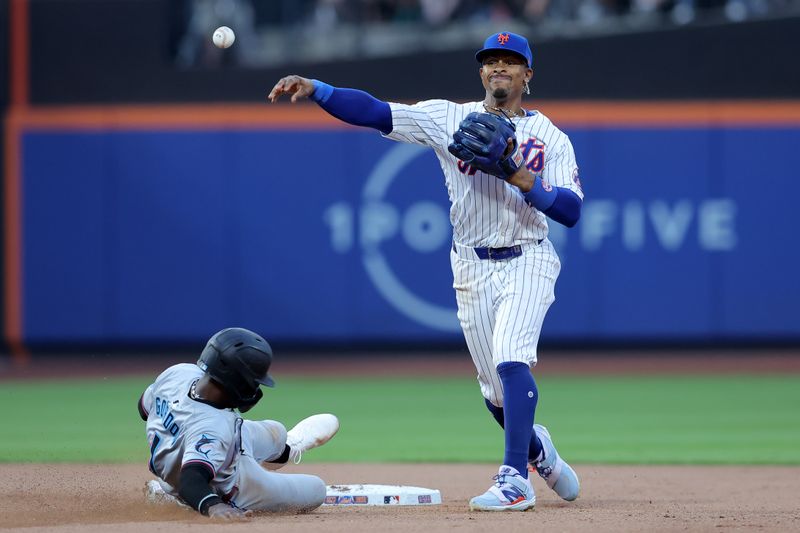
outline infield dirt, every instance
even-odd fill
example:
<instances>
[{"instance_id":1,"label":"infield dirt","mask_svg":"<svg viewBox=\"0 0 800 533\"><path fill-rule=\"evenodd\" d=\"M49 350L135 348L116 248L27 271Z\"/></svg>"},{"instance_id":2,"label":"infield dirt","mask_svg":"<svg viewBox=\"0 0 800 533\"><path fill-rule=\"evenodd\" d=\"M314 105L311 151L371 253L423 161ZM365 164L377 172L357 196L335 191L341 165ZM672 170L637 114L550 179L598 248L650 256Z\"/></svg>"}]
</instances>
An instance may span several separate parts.
<instances>
[{"instance_id":1,"label":"infield dirt","mask_svg":"<svg viewBox=\"0 0 800 533\"><path fill-rule=\"evenodd\" d=\"M487 488L496 465L330 464L289 465L283 472L303 472L319 474L328 484L343 483L405 484L440 489L444 504L426 507L324 507L305 515L260 515L245 523L217 523L183 508L146 503L143 484L151 477L145 465L0 465L0 531L44 532L102 532L139 533L146 531L194 532L245 531L296 532L323 531L332 533L480 531L484 532L547 531L559 532L578 531L607 532L630 531L800 531L800 467L595 466L575 465L583 481L581 497L572 503L562 501L538 478L533 479L537 494L536 509L523 513L478 513L467 510L468 498Z\"/></svg>"},{"instance_id":2,"label":"infield dirt","mask_svg":"<svg viewBox=\"0 0 800 533\"><path fill-rule=\"evenodd\" d=\"M629 531L750 531L771 532L800 531L800 467L760 466L621 466L573 464L582 480L581 498L571 503L560 500L536 475L537 508L526 513L478 513L468 511L468 499L488 488L497 464L327 464L287 465L283 472L305 472L319 475L329 484L362 483L417 485L442 491L443 505L427 507L323 507L306 515L261 515L246 523L218 523L182 508L145 503L144 484L151 477L145 465L0 464L0 531L78 533L165 531L172 533L238 531L361 533L472 531L487 533L590 531L594 533ZM799 353L715 353L656 353L646 357L617 357L612 354L595 354L585 357L550 357L536 371L557 374L660 374L797 373L800 369ZM397 357L339 359L335 360L298 358L284 363L284 374L313 375L431 375L475 374L468 357L436 357L404 360ZM0 364L0 381L152 373L164 368L165 361L140 358L59 358L23 365Z\"/></svg>"}]
</instances>

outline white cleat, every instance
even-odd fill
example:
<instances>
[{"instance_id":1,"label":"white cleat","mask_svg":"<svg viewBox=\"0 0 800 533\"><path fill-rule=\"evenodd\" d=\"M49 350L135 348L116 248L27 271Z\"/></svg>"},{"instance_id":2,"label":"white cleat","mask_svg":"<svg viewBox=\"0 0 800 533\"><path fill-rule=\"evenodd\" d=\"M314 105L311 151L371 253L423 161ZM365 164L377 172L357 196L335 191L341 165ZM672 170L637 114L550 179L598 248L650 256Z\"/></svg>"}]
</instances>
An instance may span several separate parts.
<instances>
[{"instance_id":1,"label":"white cleat","mask_svg":"<svg viewBox=\"0 0 800 533\"><path fill-rule=\"evenodd\" d=\"M533 425L534 430L541 440L544 450L545 458L539 462L531 463L530 470L535 470L546 482L549 487L565 500L572 501L579 497L580 485L578 477L574 470L557 453L550 434L547 428L538 424Z\"/></svg>"},{"instance_id":2,"label":"white cleat","mask_svg":"<svg viewBox=\"0 0 800 533\"><path fill-rule=\"evenodd\" d=\"M289 460L295 464L299 464L301 460L303 452L320 446L328 442L339 431L339 420L334 414L316 414L302 420L287 432L286 444L290 446Z\"/></svg>"},{"instance_id":3,"label":"white cleat","mask_svg":"<svg viewBox=\"0 0 800 533\"><path fill-rule=\"evenodd\" d=\"M283 468L290 461L297 465L301 461L303 452L320 446L326 443L339 431L339 419L333 414L317 414L306 418L297 423L292 429L287 432L286 443L289 447L289 456L286 463L264 462L260 464L268 470L273 471Z\"/></svg>"},{"instance_id":4,"label":"white cleat","mask_svg":"<svg viewBox=\"0 0 800 533\"><path fill-rule=\"evenodd\" d=\"M536 500L535 493L529 479L523 478L517 470L507 465L502 465L494 478L495 482L485 493L470 500L469 507L471 511L524 511L534 508Z\"/></svg>"}]
</instances>

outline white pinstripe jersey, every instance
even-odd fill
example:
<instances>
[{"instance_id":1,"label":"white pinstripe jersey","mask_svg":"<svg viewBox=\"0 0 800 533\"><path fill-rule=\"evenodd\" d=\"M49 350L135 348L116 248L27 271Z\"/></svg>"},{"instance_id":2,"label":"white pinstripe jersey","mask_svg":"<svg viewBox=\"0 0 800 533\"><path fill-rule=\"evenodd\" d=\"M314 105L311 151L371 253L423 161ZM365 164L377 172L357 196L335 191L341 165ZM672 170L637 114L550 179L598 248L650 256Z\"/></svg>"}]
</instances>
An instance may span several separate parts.
<instances>
[{"instance_id":1,"label":"white pinstripe jersey","mask_svg":"<svg viewBox=\"0 0 800 533\"><path fill-rule=\"evenodd\" d=\"M146 430L151 449L150 470L173 487L178 487L182 465L193 463L199 464L207 468L212 475L212 485L219 494L224 495L233 489L233 477L241 446L241 432L242 420L234 410L217 408L190 398L189 393L192 384L202 377L204 373L196 364L181 363L167 368L146 390L143 396L142 405L148 415Z\"/></svg>"},{"instance_id":2,"label":"white pinstripe jersey","mask_svg":"<svg viewBox=\"0 0 800 533\"><path fill-rule=\"evenodd\" d=\"M428 146L434 149L445 176L449 198L451 202L450 217L455 241L466 246L479 247L506 247L541 240L548 236L548 224L544 214L527 204L520 190L500 179L464 165L446 149L452 141L452 136L465 116L471 112L486 112L482 102L460 104L445 100L427 100L413 105L390 103L394 130L385 137L395 140ZM518 143L529 169L547 183L570 189L583 198L573 147L568 137L540 112L524 117L511 117L515 124Z\"/></svg>"}]
</instances>

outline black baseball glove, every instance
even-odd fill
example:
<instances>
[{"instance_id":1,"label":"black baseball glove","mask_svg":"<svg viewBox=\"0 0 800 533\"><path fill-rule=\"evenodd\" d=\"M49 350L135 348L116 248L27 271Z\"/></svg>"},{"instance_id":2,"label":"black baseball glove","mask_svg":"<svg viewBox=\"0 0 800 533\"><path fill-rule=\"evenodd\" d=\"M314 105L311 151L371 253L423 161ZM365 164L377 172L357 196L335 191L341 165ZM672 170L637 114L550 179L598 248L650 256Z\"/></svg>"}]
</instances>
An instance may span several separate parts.
<instances>
[{"instance_id":1,"label":"black baseball glove","mask_svg":"<svg viewBox=\"0 0 800 533\"><path fill-rule=\"evenodd\" d=\"M514 124L506 118L490 113L471 112L460 123L459 128L453 135L453 140L448 147L449 152L471 166L487 173L506 180L519 170L521 159L517 152L518 144L516 138ZM509 151L508 138L513 139L513 146Z\"/></svg>"}]
</instances>

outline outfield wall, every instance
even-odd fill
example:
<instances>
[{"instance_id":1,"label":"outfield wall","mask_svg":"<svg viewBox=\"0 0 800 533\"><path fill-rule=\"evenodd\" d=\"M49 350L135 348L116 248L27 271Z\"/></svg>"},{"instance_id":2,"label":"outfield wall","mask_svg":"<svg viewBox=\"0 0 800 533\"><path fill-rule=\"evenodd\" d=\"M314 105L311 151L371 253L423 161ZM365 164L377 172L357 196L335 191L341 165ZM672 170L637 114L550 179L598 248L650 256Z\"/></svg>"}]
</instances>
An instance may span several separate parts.
<instances>
[{"instance_id":1,"label":"outfield wall","mask_svg":"<svg viewBox=\"0 0 800 533\"><path fill-rule=\"evenodd\" d=\"M202 339L226 324L250 327L277 341L403 341L460 342L448 253L451 238L446 191L433 152L384 140L378 133L339 125L315 107L207 107L57 108L13 113L8 122L7 193L18 196L20 211L10 213L6 227L6 333L27 343L165 343ZM560 104L544 102L540 107L570 135L578 158L586 200L581 221L571 230L551 222L552 238L564 263L554 304L545 322L544 341L592 342L605 340L672 341L800 340L800 323L795 314L800 288L794 277L800 262L794 231L800 157L800 103Z\"/></svg>"}]
</instances>

